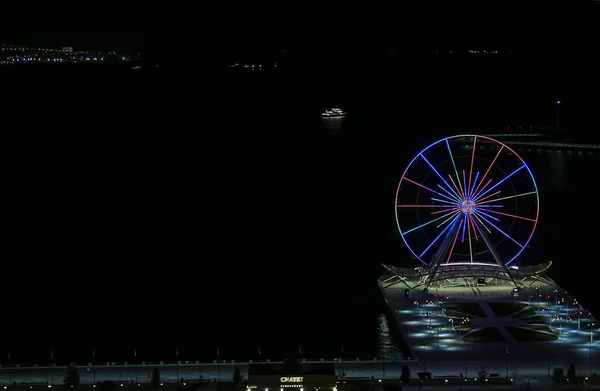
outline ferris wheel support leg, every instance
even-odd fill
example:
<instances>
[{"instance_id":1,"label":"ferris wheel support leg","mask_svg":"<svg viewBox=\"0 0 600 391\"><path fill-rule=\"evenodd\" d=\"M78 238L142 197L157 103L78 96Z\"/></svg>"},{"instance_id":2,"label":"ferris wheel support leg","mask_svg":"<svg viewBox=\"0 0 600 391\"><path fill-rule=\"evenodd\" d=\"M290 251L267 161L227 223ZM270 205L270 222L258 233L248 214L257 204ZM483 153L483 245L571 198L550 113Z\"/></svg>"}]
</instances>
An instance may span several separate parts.
<instances>
[{"instance_id":1,"label":"ferris wheel support leg","mask_svg":"<svg viewBox=\"0 0 600 391\"><path fill-rule=\"evenodd\" d=\"M461 218L456 218L452 224L441 243L440 246L433 256L429 264L429 267L434 269L429 273L425 282L425 286L424 290L427 291L430 285L434 278L437 273L440 266L443 261L444 257L448 252L458 229L460 228L460 224Z\"/></svg>"},{"instance_id":2,"label":"ferris wheel support leg","mask_svg":"<svg viewBox=\"0 0 600 391\"><path fill-rule=\"evenodd\" d=\"M513 277L508 268L503 261L489 237L481 225L477 220L478 219L473 219L473 223L476 227L480 235L483 239L485 243L490 251L494 259L498 264L502 268L516 288L519 288L519 286Z\"/></svg>"}]
</instances>

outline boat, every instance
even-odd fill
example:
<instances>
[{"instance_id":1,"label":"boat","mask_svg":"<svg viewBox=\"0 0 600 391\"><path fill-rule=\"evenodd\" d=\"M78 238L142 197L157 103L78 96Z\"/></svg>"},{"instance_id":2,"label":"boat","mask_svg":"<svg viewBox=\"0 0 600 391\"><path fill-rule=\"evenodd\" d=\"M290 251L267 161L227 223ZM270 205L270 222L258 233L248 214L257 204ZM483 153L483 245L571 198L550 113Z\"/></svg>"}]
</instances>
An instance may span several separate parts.
<instances>
[{"instance_id":1,"label":"boat","mask_svg":"<svg viewBox=\"0 0 600 391\"><path fill-rule=\"evenodd\" d=\"M321 118L341 118L345 117L347 113L341 109L337 107L333 107L335 108L328 109L324 111L321 115Z\"/></svg>"}]
</instances>

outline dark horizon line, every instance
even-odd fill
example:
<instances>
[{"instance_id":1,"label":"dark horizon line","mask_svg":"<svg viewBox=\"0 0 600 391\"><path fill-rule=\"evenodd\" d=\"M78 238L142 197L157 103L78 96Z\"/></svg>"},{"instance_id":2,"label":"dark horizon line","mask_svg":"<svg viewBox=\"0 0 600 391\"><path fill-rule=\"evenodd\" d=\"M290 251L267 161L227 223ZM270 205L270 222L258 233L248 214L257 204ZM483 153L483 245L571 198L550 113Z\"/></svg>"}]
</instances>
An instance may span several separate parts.
<instances>
[{"instance_id":1,"label":"dark horizon line","mask_svg":"<svg viewBox=\"0 0 600 391\"><path fill-rule=\"evenodd\" d=\"M236 51L277 52L284 50L304 51L323 47L322 37L310 37L300 40L293 40L274 42L270 40L250 39L246 40L241 36L223 38L220 42L214 41L197 41L187 38L166 44L160 40L147 40L130 39L112 37L103 42L89 38L88 43L82 42L80 37L74 39L70 42L66 39L44 40L39 40L31 38L11 38L0 41L4 45L16 46L32 48L52 48L71 47L81 50L122 50L152 52L185 51L191 52L202 51ZM409 38L384 39L354 38L349 39L339 38L333 39L335 45L324 45L330 51L365 50L384 50L388 49L403 50L466 50L470 49L487 50L546 50L550 49L561 51L571 48L575 49L585 44L583 40L577 43L556 41L541 41L532 37L522 37L518 40L505 38L491 38L483 39L476 36L451 39ZM328 37L327 42L333 41Z\"/></svg>"}]
</instances>

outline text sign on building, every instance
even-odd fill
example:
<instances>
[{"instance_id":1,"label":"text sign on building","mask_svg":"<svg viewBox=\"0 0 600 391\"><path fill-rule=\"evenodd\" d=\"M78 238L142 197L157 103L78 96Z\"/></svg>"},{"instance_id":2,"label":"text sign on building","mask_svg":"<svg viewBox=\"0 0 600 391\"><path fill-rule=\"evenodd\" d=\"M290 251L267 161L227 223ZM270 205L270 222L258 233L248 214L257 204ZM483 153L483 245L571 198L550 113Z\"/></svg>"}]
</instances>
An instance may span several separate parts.
<instances>
[{"instance_id":1,"label":"text sign on building","mask_svg":"<svg viewBox=\"0 0 600 391\"><path fill-rule=\"evenodd\" d=\"M281 377L280 380L281 383L299 383L303 382L303 377Z\"/></svg>"}]
</instances>

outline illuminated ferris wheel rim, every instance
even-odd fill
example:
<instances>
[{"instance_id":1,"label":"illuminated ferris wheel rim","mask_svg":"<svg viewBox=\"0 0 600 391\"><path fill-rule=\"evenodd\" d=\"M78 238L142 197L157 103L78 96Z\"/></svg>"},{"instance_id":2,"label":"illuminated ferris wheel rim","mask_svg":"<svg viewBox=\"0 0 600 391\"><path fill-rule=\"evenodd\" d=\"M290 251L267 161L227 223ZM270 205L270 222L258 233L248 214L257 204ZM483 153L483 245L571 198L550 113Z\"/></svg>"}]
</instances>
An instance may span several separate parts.
<instances>
[{"instance_id":1,"label":"illuminated ferris wheel rim","mask_svg":"<svg viewBox=\"0 0 600 391\"><path fill-rule=\"evenodd\" d=\"M473 148L471 160L471 172L468 174L472 175L473 162L475 155L475 148L477 139L483 139L501 147L494 159L490 164L488 170L481 181L477 186L477 190L494 164L504 148L514 155L522 164L519 168L494 185L496 187L518 171L524 168L528 174L534 189L533 191L525 194L535 194L535 218L525 220L531 220L533 225L525 241L522 245L500 230L506 236L516 243L521 247L508 261L503 262L504 266L510 265L524 250L529 244L535 232L539 217L539 197L537 184L531 170L527 164L518 153L507 145L491 137L474 134L461 134L443 138L432 143L421 150L409 163L403 173L397 187L395 201L395 215L397 227L404 243L414 257L426 266L430 266L428 263L422 260L423 253L419 256L404 236L412 230L403 232L399 220L399 205L398 200L403 183L407 182L411 182L428 190L432 191L426 187L407 178L406 176L416 160L422 157L432 170L452 189L440 175L435 168L424 155L429 149L441 143L446 143L455 172L457 167L454 162L454 158L449 145L449 140L473 138ZM460 180L457 176L457 181L460 187ZM471 184L471 177L469 177L469 187ZM473 260L471 262L465 264L473 264ZM472 260L473 254L470 255Z\"/></svg>"}]
</instances>

